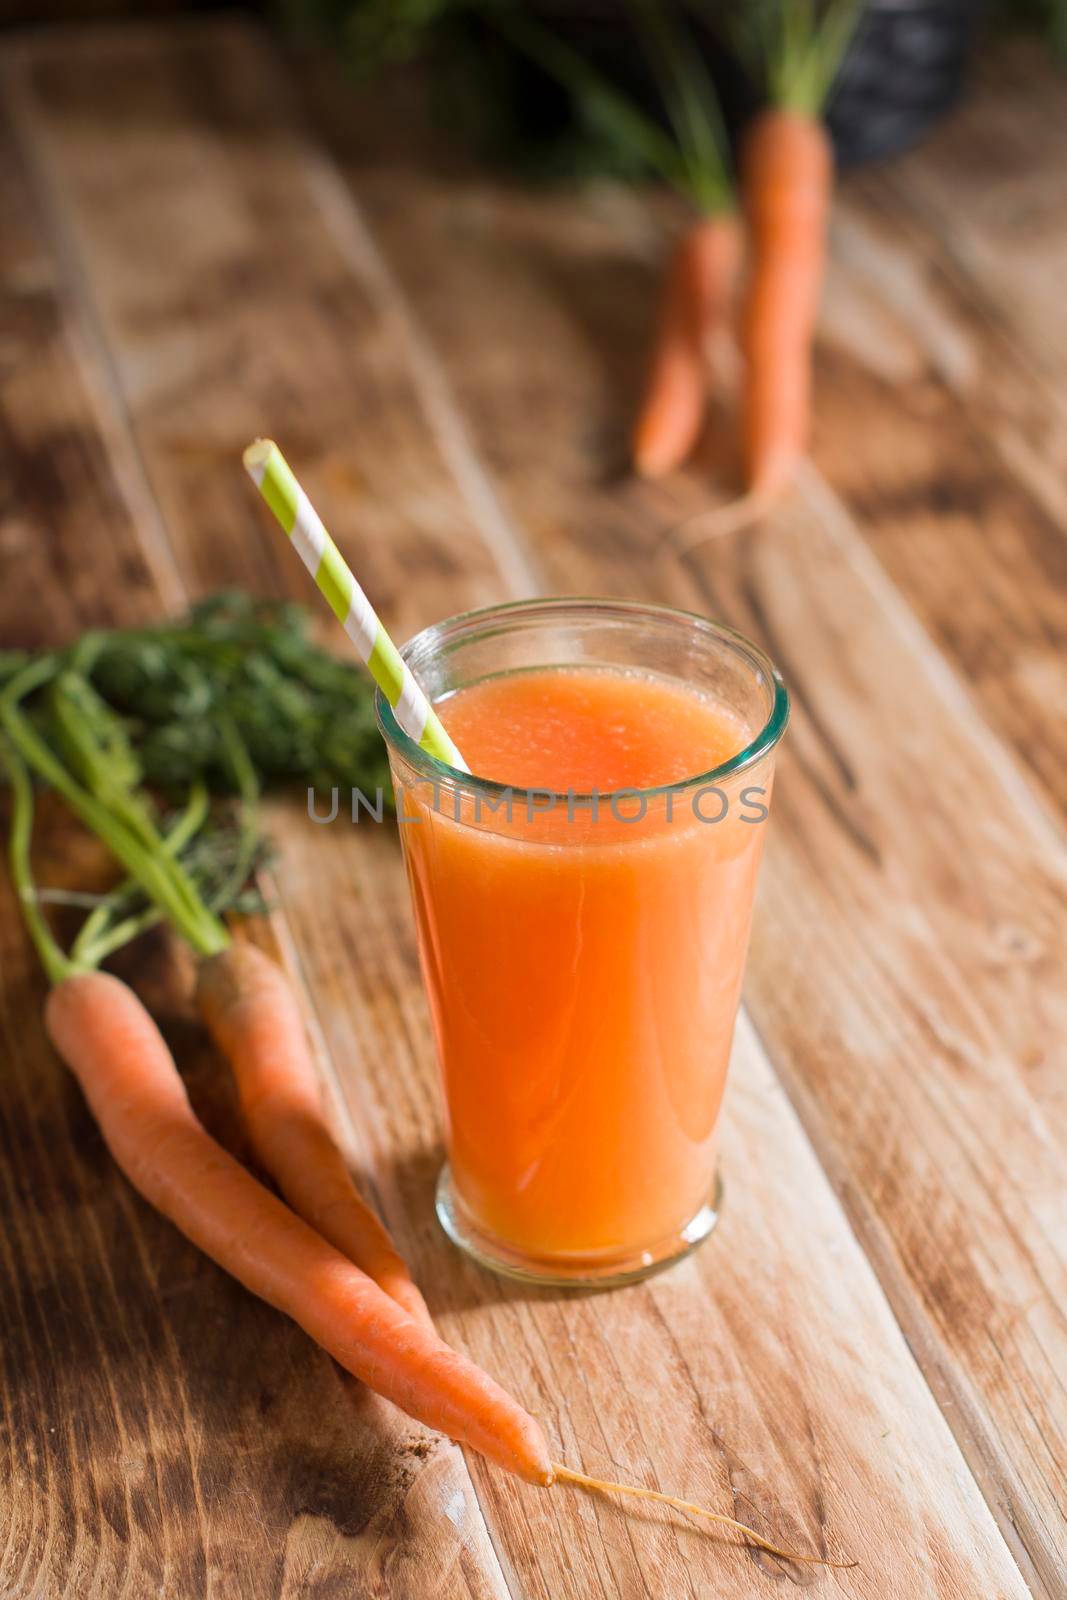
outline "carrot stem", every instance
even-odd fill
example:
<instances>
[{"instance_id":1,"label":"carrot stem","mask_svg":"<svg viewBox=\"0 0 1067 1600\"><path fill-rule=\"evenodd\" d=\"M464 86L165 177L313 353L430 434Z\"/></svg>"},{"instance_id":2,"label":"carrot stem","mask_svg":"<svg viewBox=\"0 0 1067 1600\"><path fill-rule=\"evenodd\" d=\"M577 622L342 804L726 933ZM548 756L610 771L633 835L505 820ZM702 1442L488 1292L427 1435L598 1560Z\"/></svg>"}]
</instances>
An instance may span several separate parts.
<instances>
[{"instance_id":1,"label":"carrot stem","mask_svg":"<svg viewBox=\"0 0 1067 1600\"><path fill-rule=\"evenodd\" d=\"M77 963L66 956L53 936L41 911L31 866L31 846L34 806L32 784L26 767L8 740L0 738L0 757L9 775L12 793L12 813L9 837L9 860L12 878L29 934L50 982L58 983L81 969Z\"/></svg>"},{"instance_id":2,"label":"carrot stem","mask_svg":"<svg viewBox=\"0 0 1067 1600\"><path fill-rule=\"evenodd\" d=\"M729 145L716 89L703 57L677 19L670 20L658 0L631 0L682 160L690 196L704 216L712 217L735 211L736 200L729 170Z\"/></svg>"},{"instance_id":3,"label":"carrot stem","mask_svg":"<svg viewBox=\"0 0 1067 1600\"><path fill-rule=\"evenodd\" d=\"M692 201L699 210L711 213L732 206L732 190L722 161L694 162L692 149L682 145L563 40L558 33L535 22L514 7L494 7L486 14L497 28L576 98L594 108L621 144L636 154L640 161ZM684 111L687 130L691 130L691 102Z\"/></svg>"},{"instance_id":4,"label":"carrot stem","mask_svg":"<svg viewBox=\"0 0 1067 1600\"><path fill-rule=\"evenodd\" d=\"M0 722L23 761L63 796L79 819L101 839L150 897L171 917L177 927L201 954L210 954L224 948L230 940L224 926L201 902L195 888L179 862L168 858L156 838L155 846L132 831L127 822L116 817L108 806L76 781L33 728L18 705L22 698L55 672L54 660L49 673L44 662L34 663L9 684L0 698Z\"/></svg>"},{"instance_id":5,"label":"carrot stem","mask_svg":"<svg viewBox=\"0 0 1067 1600\"><path fill-rule=\"evenodd\" d=\"M238 846L232 868L213 898L211 909L217 910L228 903L245 882L253 866L259 844L257 813L259 798L259 783L247 747L231 717L224 716L220 725L224 749L238 793L240 818Z\"/></svg>"},{"instance_id":6,"label":"carrot stem","mask_svg":"<svg viewBox=\"0 0 1067 1600\"><path fill-rule=\"evenodd\" d=\"M98 903L80 928L71 948L71 958L82 967L96 968L111 954L136 938L163 919L164 913L154 902L117 922L111 923L112 914L134 895L139 886L135 879L129 878ZM198 780L190 790L185 808L175 823L162 837L163 848L172 856L179 854L200 829L206 819L209 807L208 791L202 781Z\"/></svg>"},{"instance_id":7,"label":"carrot stem","mask_svg":"<svg viewBox=\"0 0 1067 1600\"><path fill-rule=\"evenodd\" d=\"M779 108L813 118L821 114L830 96L838 72L857 25L861 9L860 0L830 0L819 13L814 5L801 5L795 0L777 0L780 19L777 37L767 51L766 76L770 99Z\"/></svg>"}]
</instances>

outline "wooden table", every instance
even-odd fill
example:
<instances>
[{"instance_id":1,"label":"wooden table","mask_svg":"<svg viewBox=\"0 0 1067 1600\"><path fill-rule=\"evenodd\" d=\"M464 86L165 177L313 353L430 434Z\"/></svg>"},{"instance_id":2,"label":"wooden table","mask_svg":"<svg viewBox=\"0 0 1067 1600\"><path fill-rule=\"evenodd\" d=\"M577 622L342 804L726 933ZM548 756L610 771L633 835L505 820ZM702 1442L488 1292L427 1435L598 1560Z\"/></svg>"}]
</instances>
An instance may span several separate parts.
<instances>
[{"instance_id":1,"label":"wooden table","mask_svg":"<svg viewBox=\"0 0 1067 1600\"><path fill-rule=\"evenodd\" d=\"M448 1335L542 1416L554 1450L589 1471L686 1492L798 1545L861 1558L852 1573L782 1566L659 1512L519 1485L392 1412L190 1248L120 1180L39 1022L43 987L6 880L0 885L3 1443L0 1595L93 1596L750 1597L794 1586L881 1600L1002 1600L1067 1594L1064 1138L1067 915L1061 808L1067 792L1067 211L1067 85L1026 53L998 52L967 104L916 154L842 185L821 336L815 457L794 498L770 519L676 557L664 532L707 506L713 462L656 488L619 472L670 207L633 191L534 196L472 171L424 136L402 90L344 92L314 63L293 67L254 26L228 21L182 28L49 32L4 43L0 89L0 418L4 455L0 621L4 644L62 641L86 626L147 618L226 582L309 599L305 574L269 528L237 461L257 431L276 434L397 635L458 609L540 589L662 597L727 619L768 645L794 694L725 1120L728 1207L715 1238L684 1265L637 1288L586 1298L504 1284L460 1260L431 1220L439 1126L431 1052L395 838L389 829L311 828L297 805L272 814L282 853L273 935L303 986L339 1128ZM181 961L160 939L146 941L131 971L158 1011L212 1127L239 1139L224 1075L190 1016ZM79 846L55 826L44 841L58 871Z\"/></svg>"}]
</instances>

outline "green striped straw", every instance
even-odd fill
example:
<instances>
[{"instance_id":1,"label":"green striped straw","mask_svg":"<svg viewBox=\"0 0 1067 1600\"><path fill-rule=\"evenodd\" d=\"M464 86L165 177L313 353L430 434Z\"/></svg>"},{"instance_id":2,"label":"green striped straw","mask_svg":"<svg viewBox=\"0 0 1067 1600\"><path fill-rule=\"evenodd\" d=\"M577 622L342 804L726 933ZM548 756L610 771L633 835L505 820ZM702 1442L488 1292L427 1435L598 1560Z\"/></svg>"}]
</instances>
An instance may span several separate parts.
<instances>
[{"instance_id":1,"label":"green striped straw","mask_svg":"<svg viewBox=\"0 0 1067 1600\"><path fill-rule=\"evenodd\" d=\"M257 438L242 454L245 468L292 543L390 705L401 728L423 751L464 772L470 771L458 751L293 474L274 441Z\"/></svg>"}]
</instances>

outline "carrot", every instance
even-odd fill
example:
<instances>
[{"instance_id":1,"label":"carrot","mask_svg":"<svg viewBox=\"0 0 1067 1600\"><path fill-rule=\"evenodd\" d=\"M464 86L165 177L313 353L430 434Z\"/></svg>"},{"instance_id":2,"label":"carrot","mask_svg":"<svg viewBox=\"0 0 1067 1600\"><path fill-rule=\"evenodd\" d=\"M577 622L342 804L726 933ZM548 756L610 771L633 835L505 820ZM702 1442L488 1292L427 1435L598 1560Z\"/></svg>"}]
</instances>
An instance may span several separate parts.
<instances>
[{"instance_id":1,"label":"carrot","mask_svg":"<svg viewBox=\"0 0 1067 1600\"><path fill-rule=\"evenodd\" d=\"M112 1155L133 1186L214 1261L261 1298L290 1317L347 1370L421 1422L471 1446L496 1464L532 1483L548 1484L553 1476L539 1424L483 1371L412 1317L261 1184L211 1138L195 1116L167 1046L150 1016L127 985L107 973L74 973L53 987L44 1016L51 1040L79 1082Z\"/></svg>"},{"instance_id":2,"label":"carrot","mask_svg":"<svg viewBox=\"0 0 1067 1600\"><path fill-rule=\"evenodd\" d=\"M821 120L863 9L859 0L775 0L764 11L754 7L738 13L739 44L748 36L757 47L757 69L764 78L769 105L747 128L741 147L741 194L749 229L753 263L742 312L741 345L747 371L742 443L751 500L762 504L785 488L808 445L812 388L811 349L824 269L826 227L833 183L833 148Z\"/></svg>"},{"instance_id":3,"label":"carrot","mask_svg":"<svg viewBox=\"0 0 1067 1600\"><path fill-rule=\"evenodd\" d=\"M829 139L818 119L796 110L773 108L762 113L749 128L742 147L741 173L743 201L750 231L753 260L742 317L741 339L746 368L743 438L747 483L761 497L774 496L787 484L808 443L811 396L811 347L824 267L825 233L831 191L833 163Z\"/></svg>"},{"instance_id":4,"label":"carrot","mask_svg":"<svg viewBox=\"0 0 1067 1600\"><path fill-rule=\"evenodd\" d=\"M356 1190L345 1161L324 1120L319 1089L303 1022L292 988L275 962L254 946L242 942L200 962L196 998L203 1019L235 1075L243 1116L257 1159L277 1183L293 1210L363 1271L417 1321L432 1327L428 1307L381 1222Z\"/></svg>"},{"instance_id":5,"label":"carrot","mask_svg":"<svg viewBox=\"0 0 1067 1600\"><path fill-rule=\"evenodd\" d=\"M704 217L690 228L675 250L667 270L648 383L632 439L633 464L644 477L658 477L682 464L695 446L703 424L707 386L707 349L710 338L724 322L730 306L741 253L741 237L737 216L730 210Z\"/></svg>"}]
</instances>

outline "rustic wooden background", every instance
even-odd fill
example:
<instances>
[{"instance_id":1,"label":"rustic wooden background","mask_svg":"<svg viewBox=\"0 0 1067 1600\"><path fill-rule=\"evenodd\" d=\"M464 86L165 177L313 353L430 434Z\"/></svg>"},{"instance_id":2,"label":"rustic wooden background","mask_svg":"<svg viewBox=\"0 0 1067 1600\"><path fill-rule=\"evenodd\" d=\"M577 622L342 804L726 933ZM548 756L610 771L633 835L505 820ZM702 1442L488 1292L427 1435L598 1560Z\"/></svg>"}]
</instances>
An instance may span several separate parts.
<instances>
[{"instance_id":1,"label":"rustic wooden background","mask_svg":"<svg viewBox=\"0 0 1067 1600\"><path fill-rule=\"evenodd\" d=\"M611 187L553 197L511 190L446 153L398 88L352 94L315 63L289 64L251 23L45 31L0 46L0 636L5 644L63 641L83 627L151 616L226 582L310 599L304 573L271 529L239 467L240 448L259 431L276 435L397 635L464 607L541 589L656 596L722 616L764 642L794 693L726 1115L727 1212L707 1248L648 1284L590 1298L505 1285L460 1260L430 1217L438 1131L431 1053L395 839L387 829L311 829L298 808L275 807L280 909L267 930L303 986L339 1131L451 1337L541 1415L555 1450L575 1465L703 1498L785 1541L862 1561L852 1573L795 1567L738 1549L662 1512L518 1485L394 1414L184 1243L120 1180L40 1027L42 983L5 880L0 887L0 1355L0 1596L229 1596L746 1598L800 1586L879 1600L1061 1600L1067 1592L1067 1221L1064 1208L1067 706L1067 209L1067 83L1025 51L991 58L968 104L917 153L843 185L819 348L815 456L794 498L769 520L676 557L666 532L707 505L708 464L657 488L620 472L670 206ZM211 1125L239 1141L226 1079L189 1014L182 962L156 938L126 968L158 1010ZM97 870L71 832L45 815L44 875Z\"/></svg>"}]
</instances>

